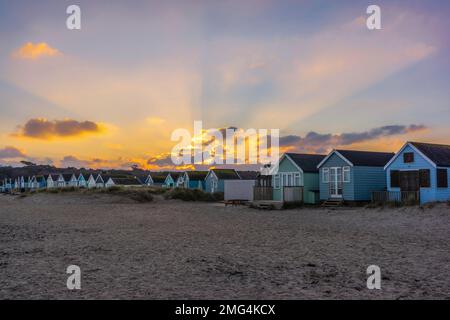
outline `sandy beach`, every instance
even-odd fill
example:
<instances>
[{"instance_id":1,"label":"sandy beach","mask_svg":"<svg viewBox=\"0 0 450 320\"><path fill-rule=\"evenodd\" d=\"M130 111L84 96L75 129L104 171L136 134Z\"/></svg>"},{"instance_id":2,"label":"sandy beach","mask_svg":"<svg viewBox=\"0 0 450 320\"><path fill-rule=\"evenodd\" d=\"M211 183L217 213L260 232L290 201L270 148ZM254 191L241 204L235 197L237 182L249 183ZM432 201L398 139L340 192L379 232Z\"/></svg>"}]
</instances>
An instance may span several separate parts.
<instances>
[{"instance_id":1,"label":"sandy beach","mask_svg":"<svg viewBox=\"0 0 450 320\"><path fill-rule=\"evenodd\" d=\"M184 202L157 198L154 202L144 204L109 195L39 194L23 198L0 195L0 299L272 299L450 299L450 206L444 203L431 208L410 207L390 209L375 209L353 208L332 210L319 208L308 208L279 211L262 211L245 207L225 207L221 204ZM73 264L80 266L82 274L81 289L71 291L66 288L66 267ZM366 286L366 268L373 264L380 266L382 277L381 290L369 290Z\"/></svg>"}]
</instances>

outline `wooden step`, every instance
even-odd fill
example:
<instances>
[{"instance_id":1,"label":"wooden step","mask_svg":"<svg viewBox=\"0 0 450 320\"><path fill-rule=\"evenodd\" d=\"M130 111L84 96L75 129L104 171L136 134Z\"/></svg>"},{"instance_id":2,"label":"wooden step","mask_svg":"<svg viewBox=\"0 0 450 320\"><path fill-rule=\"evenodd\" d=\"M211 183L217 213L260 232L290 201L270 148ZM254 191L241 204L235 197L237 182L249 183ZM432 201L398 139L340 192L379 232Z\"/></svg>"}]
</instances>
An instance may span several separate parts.
<instances>
[{"instance_id":1,"label":"wooden step","mask_svg":"<svg viewBox=\"0 0 450 320\"><path fill-rule=\"evenodd\" d=\"M324 201L321 206L324 207L339 207L343 205L343 200L341 199L331 199Z\"/></svg>"},{"instance_id":2,"label":"wooden step","mask_svg":"<svg viewBox=\"0 0 450 320\"><path fill-rule=\"evenodd\" d=\"M251 202L251 206L258 209L272 210L277 209L275 210L282 209L283 205L283 203L279 201L267 200L259 200Z\"/></svg>"}]
</instances>

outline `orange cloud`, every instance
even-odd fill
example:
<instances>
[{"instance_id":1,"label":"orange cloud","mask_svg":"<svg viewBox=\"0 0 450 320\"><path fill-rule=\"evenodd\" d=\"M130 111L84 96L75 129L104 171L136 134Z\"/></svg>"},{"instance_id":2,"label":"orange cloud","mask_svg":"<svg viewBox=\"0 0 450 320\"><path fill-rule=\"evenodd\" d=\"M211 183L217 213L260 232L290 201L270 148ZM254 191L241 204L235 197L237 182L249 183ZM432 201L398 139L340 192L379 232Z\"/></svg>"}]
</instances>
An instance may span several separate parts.
<instances>
[{"instance_id":1,"label":"orange cloud","mask_svg":"<svg viewBox=\"0 0 450 320\"><path fill-rule=\"evenodd\" d=\"M54 48L50 47L47 43L43 42L34 44L31 41L25 44L15 52L13 54L14 57L22 59L29 59L34 60L43 57L50 57L60 55L61 53L60 51Z\"/></svg>"},{"instance_id":2,"label":"orange cloud","mask_svg":"<svg viewBox=\"0 0 450 320\"><path fill-rule=\"evenodd\" d=\"M62 138L78 136L91 133L99 133L103 131L102 127L97 123L90 121L84 121L80 122L76 120L67 119L50 121L43 118L29 119L23 126L19 126L19 132L12 135L16 137L25 137L48 140L57 137L62 137Z\"/></svg>"}]
</instances>

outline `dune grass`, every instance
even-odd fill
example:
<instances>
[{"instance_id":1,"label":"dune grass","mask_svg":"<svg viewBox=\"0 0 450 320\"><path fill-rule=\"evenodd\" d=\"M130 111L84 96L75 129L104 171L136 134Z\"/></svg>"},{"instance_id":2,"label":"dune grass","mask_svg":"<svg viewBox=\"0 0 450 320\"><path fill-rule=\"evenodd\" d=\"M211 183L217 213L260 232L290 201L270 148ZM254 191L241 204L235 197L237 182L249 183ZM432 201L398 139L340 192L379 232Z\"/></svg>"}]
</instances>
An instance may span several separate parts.
<instances>
[{"instance_id":1,"label":"dune grass","mask_svg":"<svg viewBox=\"0 0 450 320\"><path fill-rule=\"evenodd\" d=\"M223 201L223 193L218 192L214 193L207 193L201 190L197 189L192 189L176 188L166 192L165 197L167 199L177 199L185 201L197 201L210 202Z\"/></svg>"}]
</instances>

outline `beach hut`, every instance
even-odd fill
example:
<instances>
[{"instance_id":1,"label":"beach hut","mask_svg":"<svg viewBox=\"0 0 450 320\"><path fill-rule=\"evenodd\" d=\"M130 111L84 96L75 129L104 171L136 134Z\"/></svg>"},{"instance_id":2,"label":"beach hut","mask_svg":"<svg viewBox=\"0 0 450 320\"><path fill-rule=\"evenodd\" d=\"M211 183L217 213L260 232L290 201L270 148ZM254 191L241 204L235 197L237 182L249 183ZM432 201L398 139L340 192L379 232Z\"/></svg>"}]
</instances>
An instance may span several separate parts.
<instances>
[{"instance_id":1,"label":"beach hut","mask_svg":"<svg viewBox=\"0 0 450 320\"><path fill-rule=\"evenodd\" d=\"M224 201L254 201L254 188L259 172L253 171L236 171L238 179L228 179L224 180Z\"/></svg>"},{"instance_id":2,"label":"beach hut","mask_svg":"<svg viewBox=\"0 0 450 320\"><path fill-rule=\"evenodd\" d=\"M34 190L42 189L46 188L47 179L43 176L39 175L40 176L33 176L30 178L29 185L29 189Z\"/></svg>"},{"instance_id":3,"label":"beach hut","mask_svg":"<svg viewBox=\"0 0 450 320\"><path fill-rule=\"evenodd\" d=\"M39 184L38 186L37 178L36 176L32 176L29 181L29 188L30 190L34 190L39 189Z\"/></svg>"},{"instance_id":4,"label":"beach hut","mask_svg":"<svg viewBox=\"0 0 450 320\"><path fill-rule=\"evenodd\" d=\"M24 176L20 176L19 179L19 189L23 190L24 189L26 188L26 178Z\"/></svg>"},{"instance_id":5,"label":"beach hut","mask_svg":"<svg viewBox=\"0 0 450 320\"><path fill-rule=\"evenodd\" d=\"M143 173L141 174L135 174L134 177L135 178L138 180L141 186L147 186L148 184L149 174Z\"/></svg>"},{"instance_id":6,"label":"beach hut","mask_svg":"<svg viewBox=\"0 0 450 320\"><path fill-rule=\"evenodd\" d=\"M13 186L13 180L10 178L4 178L3 183L3 192L10 192L12 190Z\"/></svg>"},{"instance_id":7,"label":"beach hut","mask_svg":"<svg viewBox=\"0 0 450 320\"><path fill-rule=\"evenodd\" d=\"M142 186L142 184L140 180L136 177L129 176L129 177L120 176L116 177L112 176L108 177L106 182L105 185L106 188L109 188L113 186L130 187L138 187Z\"/></svg>"},{"instance_id":8,"label":"beach hut","mask_svg":"<svg viewBox=\"0 0 450 320\"><path fill-rule=\"evenodd\" d=\"M322 160L327 156L323 155L292 153L285 153L280 158L277 164L271 169L270 174L272 175L273 197L273 201L290 202L302 202L310 204L315 204L319 202L319 170L317 167Z\"/></svg>"},{"instance_id":9,"label":"beach hut","mask_svg":"<svg viewBox=\"0 0 450 320\"><path fill-rule=\"evenodd\" d=\"M177 186L176 183L177 180L182 173L180 172L171 172L167 174L167 175L164 182L163 187L168 188L174 188Z\"/></svg>"},{"instance_id":10,"label":"beach hut","mask_svg":"<svg viewBox=\"0 0 450 320\"><path fill-rule=\"evenodd\" d=\"M152 179L152 174L150 173L145 177L144 181L144 185L149 186L153 186L154 184L153 177Z\"/></svg>"},{"instance_id":11,"label":"beach hut","mask_svg":"<svg viewBox=\"0 0 450 320\"><path fill-rule=\"evenodd\" d=\"M184 181L185 177L184 172L180 174L175 182L176 189L177 188L182 188L186 187L184 185Z\"/></svg>"},{"instance_id":12,"label":"beach hut","mask_svg":"<svg viewBox=\"0 0 450 320\"><path fill-rule=\"evenodd\" d=\"M68 174L59 174L56 183L58 188L62 188L66 187L69 179L70 179L70 175Z\"/></svg>"},{"instance_id":13,"label":"beach hut","mask_svg":"<svg viewBox=\"0 0 450 320\"><path fill-rule=\"evenodd\" d=\"M435 144L416 142L407 142L390 160L385 167L388 195L388 200L397 199L403 200L414 199L416 195L421 204L438 201L446 201L450 200L450 177L449 173L450 163L450 145Z\"/></svg>"},{"instance_id":14,"label":"beach hut","mask_svg":"<svg viewBox=\"0 0 450 320\"><path fill-rule=\"evenodd\" d=\"M58 174L49 174L47 178L47 187L48 189L57 188L58 186L58 181L60 177Z\"/></svg>"},{"instance_id":15,"label":"beach hut","mask_svg":"<svg viewBox=\"0 0 450 320\"><path fill-rule=\"evenodd\" d=\"M47 181L46 177L42 175L39 175L34 177L33 186L36 189L43 189L47 188Z\"/></svg>"},{"instance_id":16,"label":"beach hut","mask_svg":"<svg viewBox=\"0 0 450 320\"><path fill-rule=\"evenodd\" d=\"M80 173L77 179L77 186L80 188L86 188L87 186L87 182L83 173Z\"/></svg>"},{"instance_id":17,"label":"beach hut","mask_svg":"<svg viewBox=\"0 0 450 320\"><path fill-rule=\"evenodd\" d=\"M150 186L160 186L160 187L164 186L167 176L170 173L166 172L150 172L149 176L147 180L147 185Z\"/></svg>"},{"instance_id":18,"label":"beach hut","mask_svg":"<svg viewBox=\"0 0 450 320\"><path fill-rule=\"evenodd\" d=\"M224 180L240 180L238 173L233 169L210 169L205 179L205 191L211 193L220 192L224 193Z\"/></svg>"},{"instance_id":19,"label":"beach hut","mask_svg":"<svg viewBox=\"0 0 450 320\"><path fill-rule=\"evenodd\" d=\"M183 183L183 187L189 189L196 189L205 190L205 179L208 173L208 171L186 171L181 177L183 178L182 183Z\"/></svg>"},{"instance_id":20,"label":"beach hut","mask_svg":"<svg viewBox=\"0 0 450 320\"><path fill-rule=\"evenodd\" d=\"M87 188L91 189L96 187L96 179L93 174L90 174L88 179L87 182Z\"/></svg>"},{"instance_id":21,"label":"beach hut","mask_svg":"<svg viewBox=\"0 0 450 320\"><path fill-rule=\"evenodd\" d=\"M78 187L78 180L75 174L73 173L71 174L63 174L64 179L67 187Z\"/></svg>"},{"instance_id":22,"label":"beach hut","mask_svg":"<svg viewBox=\"0 0 450 320\"><path fill-rule=\"evenodd\" d=\"M394 155L394 153L345 150L333 150L321 161L317 167L320 171L320 200L338 202L347 201L351 202L364 201L370 201L374 191L381 191L386 190L386 180L384 167Z\"/></svg>"},{"instance_id":23,"label":"beach hut","mask_svg":"<svg viewBox=\"0 0 450 320\"><path fill-rule=\"evenodd\" d=\"M95 180L95 187L98 188L103 188L105 187L105 183L103 178L101 174L98 174Z\"/></svg>"},{"instance_id":24,"label":"beach hut","mask_svg":"<svg viewBox=\"0 0 450 320\"><path fill-rule=\"evenodd\" d=\"M60 188L61 187L66 187L73 186L70 184L74 183L72 181L72 178L75 178L75 183L76 181L75 175L66 173L60 175L63 179L63 184L62 182L58 184Z\"/></svg>"}]
</instances>

